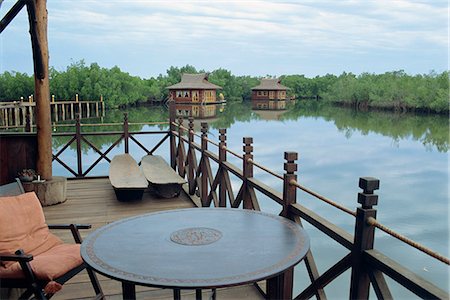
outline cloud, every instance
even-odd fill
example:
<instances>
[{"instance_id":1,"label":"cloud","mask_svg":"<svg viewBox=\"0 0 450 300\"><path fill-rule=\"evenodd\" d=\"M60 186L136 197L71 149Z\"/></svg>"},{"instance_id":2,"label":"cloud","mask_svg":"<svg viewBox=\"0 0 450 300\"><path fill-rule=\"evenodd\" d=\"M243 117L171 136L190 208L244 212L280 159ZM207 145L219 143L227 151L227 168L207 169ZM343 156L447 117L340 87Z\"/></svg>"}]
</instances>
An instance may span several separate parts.
<instances>
[{"instance_id":1,"label":"cloud","mask_svg":"<svg viewBox=\"0 0 450 300\"><path fill-rule=\"evenodd\" d=\"M115 49L119 53L130 51L143 54L148 53L161 60L186 57L198 62L216 65L218 61L242 67L246 65L253 67L261 61L268 65L260 68L271 69L279 59L278 74L292 68L287 61L297 61L304 66L314 61L338 67L351 61L343 61L341 57L355 57L355 61L371 63L372 57L383 56L383 64L399 64L398 56L403 57L405 52L423 57L425 62L435 62L424 72L445 64L437 61L447 54L447 4L440 1L381 0L377 1L273 1L263 0L241 1L188 1L111 1L85 0L81 1L48 1L49 21L49 38L53 53L57 52L59 57L80 55L89 56L79 58L99 57L101 49ZM28 32L26 21L12 25ZM68 45L72 46L73 53L65 53ZM317 64L310 69L319 69L321 65ZM128 60L114 63L129 64ZM372 63L371 68L381 65ZM373 71L367 67L365 71Z\"/></svg>"},{"instance_id":2,"label":"cloud","mask_svg":"<svg viewBox=\"0 0 450 300\"><path fill-rule=\"evenodd\" d=\"M276 47L316 47L346 50L363 47L404 47L418 40L426 40L433 43L445 43L446 28L439 28L436 19L445 21L446 13L444 8L431 6L427 4L404 1L371 1L362 3L353 1L333 2L323 1L301 4L290 2L252 1L136 1L107 3L100 1L82 1L71 3L67 10L67 1L63 1L53 15L55 29L78 30L88 36L97 35L100 40L125 41L136 43L144 43L145 39L155 40L165 44L176 44L182 42L185 46L199 43L207 44L207 40L225 40L229 43L246 41L256 44L266 44L271 43Z\"/></svg>"}]
</instances>

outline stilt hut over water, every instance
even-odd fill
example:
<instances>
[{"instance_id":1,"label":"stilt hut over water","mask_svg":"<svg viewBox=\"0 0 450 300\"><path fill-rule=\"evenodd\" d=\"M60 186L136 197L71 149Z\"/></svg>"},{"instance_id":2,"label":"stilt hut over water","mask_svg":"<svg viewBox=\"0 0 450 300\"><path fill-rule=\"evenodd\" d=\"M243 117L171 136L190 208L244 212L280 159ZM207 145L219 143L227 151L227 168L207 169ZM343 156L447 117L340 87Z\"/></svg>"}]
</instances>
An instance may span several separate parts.
<instances>
[{"instance_id":1,"label":"stilt hut over water","mask_svg":"<svg viewBox=\"0 0 450 300\"><path fill-rule=\"evenodd\" d=\"M251 95L252 103L252 109L278 110L282 110L286 108L286 93L289 88L285 86L280 83L280 79L270 79L266 78L262 79L259 85L252 88L252 97Z\"/></svg>"},{"instance_id":2,"label":"stilt hut over water","mask_svg":"<svg viewBox=\"0 0 450 300\"><path fill-rule=\"evenodd\" d=\"M217 90L222 89L221 87L209 82L207 73L201 73L199 74L182 74L181 82L167 87L169 90L169 98L175 100L177 117L178 116L188 117L189 116L201 118L207 118L216 116L217 112L217 106L226 103L222 97L217 97Z\"/></svg>"}]
</instances>

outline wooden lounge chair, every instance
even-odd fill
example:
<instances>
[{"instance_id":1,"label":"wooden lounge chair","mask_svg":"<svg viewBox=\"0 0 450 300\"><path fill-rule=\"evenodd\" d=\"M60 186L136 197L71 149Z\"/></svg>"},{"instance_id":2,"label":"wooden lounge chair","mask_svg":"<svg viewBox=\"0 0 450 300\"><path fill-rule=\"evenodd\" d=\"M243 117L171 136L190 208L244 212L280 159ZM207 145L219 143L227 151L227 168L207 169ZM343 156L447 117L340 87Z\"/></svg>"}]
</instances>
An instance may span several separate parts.
<instances>
[{"instance_id":1,"label":"wooden lounge chair","mask_svg":"<svg viewBox=\"0 0 450 300\"><path fill-rule=\"evenodd\" d=\"M142 199L144 191L148 186L148 183L137 163L130 154L122 154L114 156L110 164L109 177L112 186L113 186L116 196L119 201L123 201L138 200Z\"/></svg>"},{"instance_id":2,"label":"wooden lounge chair","mask_svg":"<svg viewBox=\"0 0 450 300\"><path fill-rule=\"evenodd\" d=\"M96 299L103 299L104 296L95 273L85 265L80 256L80 249L81 237L78 229L86 229L91 227L90 225L70 224L46 225L45 217L39 200L34 192L25 193L19 180L0 187L0 286L2 290L2 297L9 298L8 292L12 289L23 289L19 299L27 299L33 295L37 299L49 299L60 289L65 282L86 268L96 294ZM63 243L59 238L51 233L48 229L70 229L76 243L72 244Z\"/></svg>"},{"instance_id":3,"label":"wooden lounge chair","mask_svg":"<svg viewBox=\"0 0 450 300\"><path fill-rule=\"evenodd\" d=\"M175 197L179 195L181 191L181 185L187 182L173 170L161 156L155 155L147 155L142 158L141 164L144 174L146 178L149 182L151 187L155 190L156 194L164 198L171 198Z\"/></svg>"}]
</instances>

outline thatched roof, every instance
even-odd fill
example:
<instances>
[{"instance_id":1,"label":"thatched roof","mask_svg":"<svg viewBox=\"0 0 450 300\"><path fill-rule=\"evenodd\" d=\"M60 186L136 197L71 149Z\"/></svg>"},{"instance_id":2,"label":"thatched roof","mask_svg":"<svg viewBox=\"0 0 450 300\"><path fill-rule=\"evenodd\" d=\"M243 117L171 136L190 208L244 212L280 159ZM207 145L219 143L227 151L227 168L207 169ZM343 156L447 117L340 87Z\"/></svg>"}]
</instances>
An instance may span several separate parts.
<instances>
[{"instance_id":1,"label":"thatched roof","mask_svg":"<svg viewBox=\"0 0 450 300\"><path fill-rule=\"evenodd\" d=\"M182 77L180 82L176 84L170 86L166 88L168 89L222 89L222 87L216 85L209 82L208 81L208 74L204 73L199 73L201 74L182 74Z\"/></svg>"},{"instance_id":2,"label":"thatched roof","mask_svg":"<svg viewBox=\"0 0 450 300\"><path fill-rule=\"evenodd\" d=\"M264 78L266 79L261 79L261 81L259 85L252 88L252 90L288 90L289 88L285 86L280 84L280 79L270 79Z\"/></svg>"}]
</instances>

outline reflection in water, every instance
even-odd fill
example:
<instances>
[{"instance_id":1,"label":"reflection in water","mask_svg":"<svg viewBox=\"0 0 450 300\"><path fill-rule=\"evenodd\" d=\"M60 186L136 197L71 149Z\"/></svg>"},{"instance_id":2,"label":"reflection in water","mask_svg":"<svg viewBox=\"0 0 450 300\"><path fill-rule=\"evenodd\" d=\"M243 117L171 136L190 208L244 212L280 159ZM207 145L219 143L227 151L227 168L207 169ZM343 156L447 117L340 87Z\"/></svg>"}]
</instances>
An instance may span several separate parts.
<instances>
[{"instance_id":1,"label":"reflection in water","mask_svg":"<svg viewBox=\"0 0 450 300\"><path fill-rule=\"evenodd\" d=\"M214 109L214 115L203 115L199 113L196 119L197 123L204 121L208 122L210 128L229 128L236 122L251 122L256 120L287 121L299 121L305 118L313 118L333 123L339 132L343 133L349 140L356 131L364 135L375 133L392 138L392 145L398 145L401 140L410 139L420 142L428 150L436 150L440 152L449 152L449 120L447 116L437 115L426 115L398 114L387 112L358 112L351 109L318 104L315 102L308 106L297 106L285 111L272 111L252 110L250 104L228 103L225 109L220 105ZM162 107L141 107L137 108L129 108L125 110L109 110L104 118L95 118L81 121L85 124L106 123L119 123L123 122L125 112L128 112L128 119L130 123L145 122L164 122L168 120L168 111ZM83 132L97 132L122 130L122 125L105 127L84 127ZM110 143L116 139L106 136L93 137L93 143L97 146ZM58 127L57 131L75 132L74 127ZM54 149L61 145L63 138L54 138ZM138 131L142 129L143 125L131 125L130 131ZM160 125L163 130L168 125Z\"/></svg>"},{"instance_id":2,"label":"reflection in water","mask_svg":"<svg viewBox=\"0 0 450 300\"><path fill-rule=\"evenodd\" d=\"M254 112L258 115L260 119L265 120L272 120L277 121L282 120L282 117L285 112L286 111L274 110L255 110Z\"/></svg>"},{"instance_id":3,"label":"reflection in water","mask_svg":"<svg viewBox=\"0 0 450 300\"><path fill-rule=\"evenodd\" d=\"M402 139L412 139L420 142L429 150L433 150L434 148L440 152L449 152L449 121L448 116L438 115L425 115L403 114L388 112L361 112L351 109L325 105L318 105L313 102L311 106L298 106L288 111L282 116L282 120L296 120L303 117L310 117L323 118L324 120L334 122L335 126L340 132L344 132L346 137L350 138L354 132L359 132L364 135L371 133L377 133L392 138L395 145Z\"/></svg>"}]
</instances>

